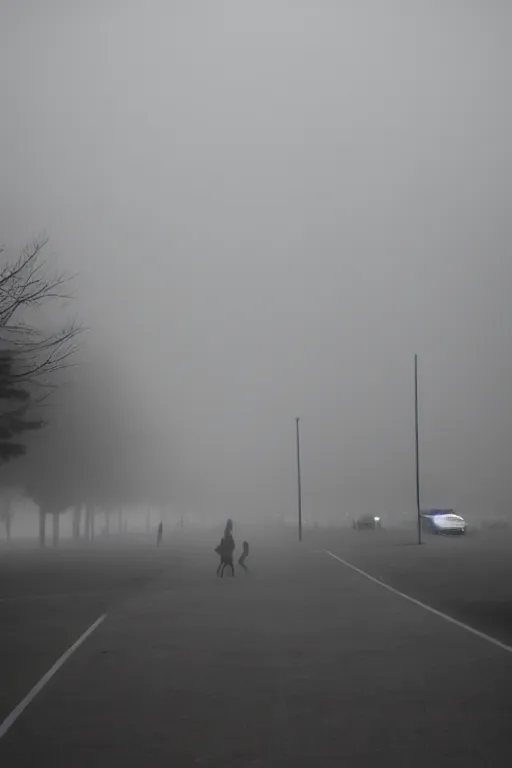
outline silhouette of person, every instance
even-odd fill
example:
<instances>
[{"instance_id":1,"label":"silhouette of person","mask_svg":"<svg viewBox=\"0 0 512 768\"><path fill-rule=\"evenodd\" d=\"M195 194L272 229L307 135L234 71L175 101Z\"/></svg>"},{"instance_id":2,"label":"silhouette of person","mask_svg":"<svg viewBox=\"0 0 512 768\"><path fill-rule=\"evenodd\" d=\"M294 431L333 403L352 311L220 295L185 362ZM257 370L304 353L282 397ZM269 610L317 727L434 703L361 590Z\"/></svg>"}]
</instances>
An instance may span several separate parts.
<instances>
[{"instance_id":1,"label":"silhouette of person","mask_svg":"<svg viewBox=\"0 0 512 768\"><path fill-rule=\"evenodd\" d=\"M249 554L249 545L247 541L243 541L243 550L242 554L238 560L239 565L246 571L248 570L246 564L245 566L245 561Z\"/></svg>"},{"instance_id":2,"label":"silhouette of person","mask_svg":"<svg viewBox=\"0 0 512 768\"><path fill-rule=\"evenodd\" d=\"M160 545L162 541L163 533L163 524L161 521L158 526L157 537L157 546L161 546Z\"/></svg>"},{"instance_id":3,"label":"silhouette of person","mask_svg":"<svg viewBox=\"0 0 512 768\"><path fill-rule=\"evenodd\" d=\"M230 532L222 540L220 552L221 557L220 576L223 577L225 568L229 566L233 577L235 574L233 560L233 553L235 549L235 542Z\"/></svg>"},{"instance_id":4,"label":"silhouette of person","mask_svg":"<svg viewBox=\"0 0 512 768\"><path fill-rule=\"evenodd\" d=\"M221 570L223 563L223 554L225 547L225 541L224 536L221 540L220 544L215 548L215 552L220 555L220 561L217 570L217 576L221 576Z\"/></svg>"}]
</instances>

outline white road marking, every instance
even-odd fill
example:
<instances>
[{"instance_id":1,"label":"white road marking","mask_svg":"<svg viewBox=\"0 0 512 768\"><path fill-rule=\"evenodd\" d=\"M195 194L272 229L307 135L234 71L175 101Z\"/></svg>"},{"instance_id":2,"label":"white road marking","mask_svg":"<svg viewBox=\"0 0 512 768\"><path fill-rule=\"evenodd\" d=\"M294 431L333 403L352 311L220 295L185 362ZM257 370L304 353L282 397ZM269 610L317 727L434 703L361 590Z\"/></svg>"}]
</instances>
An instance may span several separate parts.
<instances>
[{"instance_id":1,"label":"white road marking","mask_svg":"<svg viewBox=\"0 0 512 768\"><path fill-rule=\"evenodd\" d=\"M512 653L512 647L485 633L478 630L473 627L458 620L449 615L430 606L400 591L362 570L328 550L322 550L327 554L334 559L383 588L420 607L429 612L494 645L509 653Z\"/></svg>"},{"instance_id":2,"label":"white road marking","mask_svg":"<svg viewBox=\"0 0 512 768\"><path fill-rule=\"evenodd\" d=\"M68 598L85 597L99 594L100 590L95 591L81 592L53 593L45 593L29 595L21 595L0 597L0 604L5 603L9 603L29 601L40 600L46 600ZM105 595L105 590L101 590L101 594Z\"/></svg>"},{"instance_id":3,"label":"white road marking","mask_svg":"<svg viewBox=\"0 0 512 768\"><path fill-rule=\"evenodd\" d=\"M13 710L7 717L0 726L0 739L4 736L26 708L62 666L66 661L105 619L106 614L103 614L83 633L73 645L68 648L65 652Z\"/></svg>"}]
</instances>

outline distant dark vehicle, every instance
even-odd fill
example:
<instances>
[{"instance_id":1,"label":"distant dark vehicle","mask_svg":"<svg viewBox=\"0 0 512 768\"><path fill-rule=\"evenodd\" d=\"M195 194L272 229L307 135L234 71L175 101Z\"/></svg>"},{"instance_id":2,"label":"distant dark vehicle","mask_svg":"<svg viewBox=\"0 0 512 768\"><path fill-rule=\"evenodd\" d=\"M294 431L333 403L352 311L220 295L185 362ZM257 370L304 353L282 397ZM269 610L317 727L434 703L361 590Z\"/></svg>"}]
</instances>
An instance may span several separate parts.
<instances>
[{"instance_id":1,"label":"distant dark vehicle","mask_svg":"<svg viewBox=\"0 0 512 768\"><path fill-rule=\"evenodd\" d=\"M381 528L381 520L379 516L369 515L360 515L353 523L353 528L357 530L375 530Z\"/></svg>"},{"instance_id":2,"label":"distant dark vehicle","mask_svg":"<svg viewBox=\"0 0 512 768\"><path fill-rule=\"evenodd\" d=\"M451 509L441 509L437 510L426 510L421 513L422 523L422 528L427 532L434 534L454 534L461 535L466 533L467 524L463 517L457 514Z\"/></svg>"}]
</instances>

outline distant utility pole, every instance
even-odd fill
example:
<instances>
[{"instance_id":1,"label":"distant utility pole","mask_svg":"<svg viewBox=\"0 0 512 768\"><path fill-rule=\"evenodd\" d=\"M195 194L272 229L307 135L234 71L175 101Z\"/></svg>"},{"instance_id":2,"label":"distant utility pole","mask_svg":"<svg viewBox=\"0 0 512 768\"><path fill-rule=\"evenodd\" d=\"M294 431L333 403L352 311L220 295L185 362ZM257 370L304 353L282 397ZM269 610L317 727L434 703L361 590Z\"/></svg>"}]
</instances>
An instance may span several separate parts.
<instances>
[{"instance_id":1,"label":"distant utility pole","mask_svg":"<svg viewBox=\"0 0 512 768\"><path fill-rule=\"evenodd\" d=\"M302 511L301 488L301 476L300 453L300 445L299 422L299 416L296 419L296 438L297 460L297 471L298 493L298 533L299 541L302 541Z\"/></svg>"},{"instance_id":2,"label":"distant utility pole","mask_svg":"<svg viewBox=\"0 0 512 768\"><path fill-rule=\"evenodd\" d=\"M414 377L415 399L415 444L416 466L416 493L417 515L417 524L418 544L422 545L421 528L420 492L419 449L419 430L418 407L418 355L414 354Z\"/></svg>"}]
</instances>

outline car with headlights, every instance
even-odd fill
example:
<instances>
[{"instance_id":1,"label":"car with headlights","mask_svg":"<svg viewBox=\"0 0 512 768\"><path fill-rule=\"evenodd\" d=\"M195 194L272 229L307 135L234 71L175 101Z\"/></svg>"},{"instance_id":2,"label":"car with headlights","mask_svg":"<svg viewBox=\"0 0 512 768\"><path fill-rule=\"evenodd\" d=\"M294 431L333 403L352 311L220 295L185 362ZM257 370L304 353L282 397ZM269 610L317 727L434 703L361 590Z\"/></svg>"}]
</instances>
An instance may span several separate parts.
<instances>
[{"instance_id":1,"label":"car with headlights","mask_svg":"<svg viewBox=\"0 0 512 768\"><path fill-rule=\"evenodd\" d=\"M381 527L381 518L370 514L366 514L360 516L353 521L353 528L357 530L375 530Z\"/></svg>"},{"instance_id":2,"label":"car with headlights","mask_svg":"<svg viewBox=\"0 0 512 768\"><path fill-rule=\"evenodd\" d=\"M460 535L466 533L467 524L463 517L455 513L453 509L441 509L437 510L428 510L421 513L422 521L422 526L425 531L435 534L456 534Z\"/></svg>"}]
</instances>

